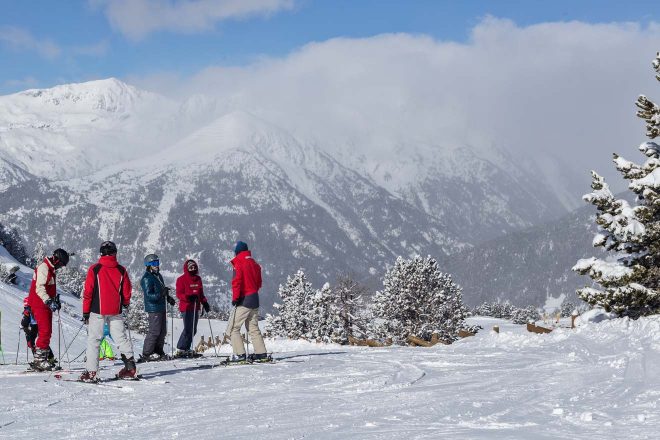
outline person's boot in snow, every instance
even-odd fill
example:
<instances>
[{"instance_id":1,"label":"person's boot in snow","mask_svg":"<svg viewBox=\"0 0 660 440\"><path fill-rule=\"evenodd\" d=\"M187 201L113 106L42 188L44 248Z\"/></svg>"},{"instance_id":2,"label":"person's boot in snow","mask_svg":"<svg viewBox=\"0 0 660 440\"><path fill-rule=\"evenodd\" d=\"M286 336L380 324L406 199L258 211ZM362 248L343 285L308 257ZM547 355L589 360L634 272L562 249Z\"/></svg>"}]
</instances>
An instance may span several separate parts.
<instances>
[{"instance_id":1,"label":"person's boot in snow","mask_svg":"<svg viewBox=\"0 0 660 440\"><path fill-rule=\"evenodd\" d=\"M99 379L96 372L84 371L80 377L79 378L80 381L94 383L92 382L97 382L100 380Z\"/></svg>"},{"instance_id":2,"label":"person's boot in snow","mask_svg":"<svg viewBox=\"0 0 660 440\"><path fill-rule=\"evenodd\" d=\"M133 357L128 358L122 353L121 357L125 367L121 369L117 375L117 378L122 379L137 379L137 374L135 361Z\"/></svg>"},{"instance_id":3,"label":"person's boot in snow","mask_svg":"<svg viewBox=\"0 0 660 440\"><path fill-rule=\"evenodd\" d=\"M30 364L33 369L39 371L52 371L55 367L55 363L51 363L49 360L49 350L37 349L34 356L34 361Z\"/></svg>"},{"instance_id":4,"label":"person's boot in snow","mask_svg":"<svg viewBox=\"0 0 660 440\"><path fill-rule=\"evenodd\" d=\"M272 358L266 353L260 353L258 354L250 354L248 358L250 361L255 362L268 362L272 360Z\"/></svg>"},{"instance_id":5,"label":"person's boot in snow","mask_svg":"<svg viewBox=\"0 0 660 440\"><path fill-rule=\"evenodd\" d=\"M245 362L246 360L246 355L245 353L241 355L234 355L231 357L229 362Z\"/></svg>"}]
</instances>

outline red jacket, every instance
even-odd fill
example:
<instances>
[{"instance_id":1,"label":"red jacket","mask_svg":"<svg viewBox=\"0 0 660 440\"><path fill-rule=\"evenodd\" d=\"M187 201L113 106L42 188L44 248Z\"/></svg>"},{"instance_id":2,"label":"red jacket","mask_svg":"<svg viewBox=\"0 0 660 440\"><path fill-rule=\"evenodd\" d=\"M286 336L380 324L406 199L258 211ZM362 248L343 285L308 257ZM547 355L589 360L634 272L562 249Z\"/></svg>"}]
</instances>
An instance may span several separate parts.
<instances>
[{"instance_id":1,"label":"red jacket","mask_svg":"<svg viewBox=\"0 0 660 440\"><path fill-rule=\"evenodd\" d=\"M98 263L91 266L88 271L85 283L83 297L83 313L94 313L102 315L116 315L121 313L121 305L129 305L132 291L132 287L129 275L125 268L118 263L114 255L100 256Z\"/></svg>"},{"instance_id":2,"label":"red jacket","mask_svg":"<svg viewBox=\"0 0 660 440\"><path fill-rule=\"evenodd\" d=\"M188 270L188 262L193 260L186 260L183 267L184 274L177 278L176 285L176 295L179 300L179 310L182 312L190 312L195 311L195 302L197 305L197 312L201 309L200 303L205 303L208 301L204 295L202 280L200 276L196 274L190 274ZM190 296L198 296L196 301L190 299Z\"/></svg>"},{"instance_id":3,"label":"red jacket","mask_svg":"<svg viewBox=\"0 0 660 440\"><path fill-rule=\"evenodd\" d=\"M33 309L38 308L46 308L44 297L46 294L48 298L54 298L56 295L56 276L55 269L52 263L48 258L44 258L43 262L37 266L34 272L28 297L28 303Z\"/></svg>"},{"instance_id":4,"label":"red jacket","mask_svg":"<svg viewBox=\"0 0 660 440\"><path fill-rule=\"evenodd\" d=\"M234 276L232 280L232 301L242 302L245 297L257 294L262 285L261 268L257 262L253 259L249 250L239 253L231 262L234 268Z\"/></svg>"}]
</instances>

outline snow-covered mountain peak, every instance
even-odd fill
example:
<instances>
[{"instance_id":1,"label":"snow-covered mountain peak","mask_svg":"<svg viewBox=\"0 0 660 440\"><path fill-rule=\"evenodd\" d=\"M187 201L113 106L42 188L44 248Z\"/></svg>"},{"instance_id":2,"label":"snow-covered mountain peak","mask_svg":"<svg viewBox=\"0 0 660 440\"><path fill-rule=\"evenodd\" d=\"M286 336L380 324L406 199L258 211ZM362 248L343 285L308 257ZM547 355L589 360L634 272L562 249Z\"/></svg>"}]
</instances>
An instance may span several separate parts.
<instances>
[{"instance_id":1,"label":"snow-covered mountain peak","mask_svg":"<svg viewBox=\"0 0 660 440\"><path fill-rule=\"evenodd\" d=\"M16 105L25 108L52 110L54 106L59 111L102 111L116 113L123 113L130 112L140 101L149 100L157 100L164 99L150 92L143 91L114 78L86 82L61 85L47 89L33 89L8 96L14 98Z\"/></svg>"},{"instance_id":2,"label":"snow-covered mountain peak","mask_svg":"<svg viewBox=\"0 0 660 440\"><path fill-rule=\"evenodd\" d=\"M279 159L285 159L294 163L300 163L304 157L301 145L294 137L284 130L247 112L241 111L234 111L220 117L198 130L194 132L164 151L159 155L161 164L210 163L222 158L224 154L230 151L237 150L248 152L255 152Z\"/></svg>"}]
</instances>

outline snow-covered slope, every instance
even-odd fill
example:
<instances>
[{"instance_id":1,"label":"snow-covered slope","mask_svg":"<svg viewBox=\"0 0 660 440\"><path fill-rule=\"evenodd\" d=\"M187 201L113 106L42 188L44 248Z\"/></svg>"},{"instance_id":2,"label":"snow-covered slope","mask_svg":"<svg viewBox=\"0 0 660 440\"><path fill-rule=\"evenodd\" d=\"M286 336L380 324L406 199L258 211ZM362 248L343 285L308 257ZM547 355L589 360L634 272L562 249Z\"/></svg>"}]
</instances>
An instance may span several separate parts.
<instances>
[{"instance_id":1,"label":"snow-covered slope","mask_svg":"<svg viewBox=\"0 0 660 440\"><path fill-rule=\"evenodd\" d=\"M435 438L478 439L652 439L658 436L660 389L660 319L654 317L631 321L624 319L586 325L576 330L556 330L548 335L537 335L504 321L484 318L474 320L485 327L478 335L447 346L428 348L393 347L380 349L337 346L320 346L303 342L265 340L278 362L273 365L214 368L215 358L140 365L145 381L116 384L123 388L54 381L44 383L42 375L19 375L22 367L0 366L3 397L0 401L0 436L11 438L41 437L110 439L119 437L144 438L168 437L205 439L230 438L278 439L299 438L330 439L428 439ZM117 367L107 366L99 374L109 377ZM500 325L500 334L488 331L494 324Z\"/></svg>"}]
</instances>

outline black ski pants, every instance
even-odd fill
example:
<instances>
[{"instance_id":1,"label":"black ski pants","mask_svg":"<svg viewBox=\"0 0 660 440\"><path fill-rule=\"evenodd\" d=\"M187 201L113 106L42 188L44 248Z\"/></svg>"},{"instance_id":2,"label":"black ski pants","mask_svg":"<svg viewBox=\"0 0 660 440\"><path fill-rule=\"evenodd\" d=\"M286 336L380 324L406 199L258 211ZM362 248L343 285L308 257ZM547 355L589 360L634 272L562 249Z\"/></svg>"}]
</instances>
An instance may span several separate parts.
<instances>
[{"instance_id":1,"label":"black ski pants","mask_svg":"<svg viewBox=\"0 0 660 440\"><path fill-rule=\"evenodd\" d=\"M159 312L157 313L148 313L148 331L144 341L143 350L143 356L146 357L154 353L160 354L160 355L164 354L164 343L167 333L167 317L165 312Z\"/></svg>"},{"instance_id":2,"label":"black ski pants","mask_svg":"<svg viewBox=\"0 0 660 440\"><path fill-rule=\"evenodd\" d=\"M183 332L182 332L177 344L177 349L182 350L190 350L192 345L194 335L197 333L197 325L199 318L199 312L192 311L188 312L183 312L182 315L184 326Z\"/></svg>"}]
</instances>

